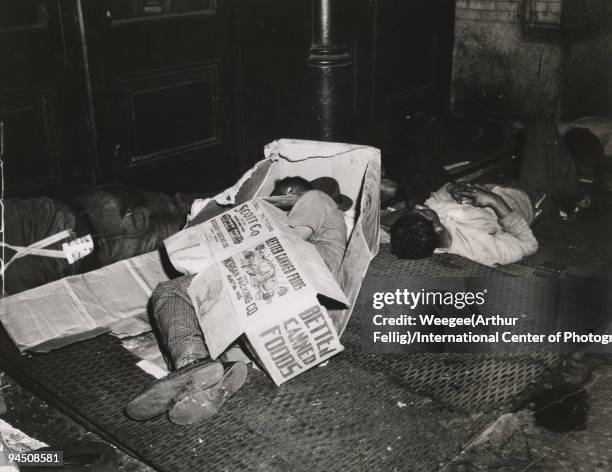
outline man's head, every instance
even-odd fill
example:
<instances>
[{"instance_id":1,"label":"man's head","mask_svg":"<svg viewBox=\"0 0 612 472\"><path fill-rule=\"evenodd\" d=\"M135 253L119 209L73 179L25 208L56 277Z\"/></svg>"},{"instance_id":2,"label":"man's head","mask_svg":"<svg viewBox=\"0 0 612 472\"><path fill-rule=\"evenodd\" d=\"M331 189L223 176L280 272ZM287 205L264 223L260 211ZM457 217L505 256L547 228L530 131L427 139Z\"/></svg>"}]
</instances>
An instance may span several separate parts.
<instances>
[{"instance_id":1,"label":"man's head","mask_svg":"<svg viewBox=\"0 0 612 472\"><path fill-rule=\"evenodd\" d=\"M392 253L398 257L404 259L421 259L430 256L439 243L439 236L441 225L437 214L432 210L426 207L420 206L416 206L414 210L408 212L399 218L391 228L391 239Z\"/></svg>"},{"instance_id":2,"label":"man's head","mask_svg":"<svg viewBox=\"0 0 612 472\"><path fill-rule=\"evenodd\" d=\"M278 180L275 182L275 186L271 196L285 196L294 195L299 197L308 191L313 189L312 184L307 180L298 176L293 176Z\"/></svg>"}]
</instances>

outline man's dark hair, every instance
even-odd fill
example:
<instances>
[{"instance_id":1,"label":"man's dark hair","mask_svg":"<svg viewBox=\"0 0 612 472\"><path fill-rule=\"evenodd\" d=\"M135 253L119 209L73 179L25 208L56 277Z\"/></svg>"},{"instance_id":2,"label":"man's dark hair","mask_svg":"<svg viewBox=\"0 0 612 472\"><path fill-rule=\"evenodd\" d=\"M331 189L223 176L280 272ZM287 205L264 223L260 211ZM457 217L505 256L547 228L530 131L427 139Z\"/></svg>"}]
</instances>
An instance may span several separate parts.
<instances>
[{"instance_id":1,"label":"man's dark hair","mask_svg":"<svg viewBox=\"0 0 612 472\"><path fill-rule=\"evenodd\" d=\"M276 181L274 189L270 196L296 195L299 195L305 192L313 189L312 184L307 180L301 177L298 176L288 177Z\"/></svg>"},{"instance_id":2,"label":"man's dark hair","mask_svg":"<svg viewBox=\"0 0 612 472\"><path fill-rule=\"evenodd\" d=\"M391 243L392 253L402 259L421 259L430 256L434 251L437 246L439 238L434 229L433 223L422 215L417 212L408 212L397 220L391 229Z\"/></svg>"}]
</instances>

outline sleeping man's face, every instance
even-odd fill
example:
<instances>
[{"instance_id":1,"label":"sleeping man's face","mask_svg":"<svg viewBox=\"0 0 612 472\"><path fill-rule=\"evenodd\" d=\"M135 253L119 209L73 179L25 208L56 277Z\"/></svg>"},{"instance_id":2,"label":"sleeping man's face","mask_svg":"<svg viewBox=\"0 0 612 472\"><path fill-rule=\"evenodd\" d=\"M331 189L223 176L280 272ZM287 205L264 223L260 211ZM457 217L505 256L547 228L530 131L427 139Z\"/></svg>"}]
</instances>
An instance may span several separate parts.
<instances>
[{"instance_id":1,"label":"sleeping man's face","mask_svg":"<svg viewBox=\"0 0 612 472\"><path fill-rule=\"evenodd\" d=\"M299 197L305 193L309 189L307 189L300 185L284 182L280 182L282 183L277 184L270 196L294 196Z\"/></svg>"}]
</instances>

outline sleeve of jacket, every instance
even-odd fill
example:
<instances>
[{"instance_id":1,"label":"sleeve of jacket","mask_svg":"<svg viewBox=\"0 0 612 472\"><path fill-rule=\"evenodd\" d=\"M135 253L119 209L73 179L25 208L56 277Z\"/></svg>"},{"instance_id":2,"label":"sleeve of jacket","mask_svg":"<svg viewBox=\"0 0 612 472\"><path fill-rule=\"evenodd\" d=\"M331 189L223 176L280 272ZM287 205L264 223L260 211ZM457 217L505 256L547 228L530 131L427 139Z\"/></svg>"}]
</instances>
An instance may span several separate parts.
<instances>
[{"instance_id":1,"label":"sleeve of jacket","mask_svg":"<svg viewBox=\"0 0 612 472\"><path fill-rule=\"evenodd\" d=\"M325 222L333 200L325 194L317 190L312 190L307 192L298 199L288 216L288 220L291 227L304 226L311 228L314 234L318 233Z\"/></svg>"},{"instance_id":2,"label":"sleeve of jacket","mask_svg":"<svg viewBox=\"0 0 612 472\"><path fill-rule=\"evenodd\" d=\"M509 215L499 220L504 232L498 235L504 240L500 248L500 262L497 264L507 264L515 262L536 252L538 248L538 243L525 219L516 211L512 211Z\"/></svg>"},{"instance_id":3,"label":"sleeve of jacket","mask_svg":"<svg viewBox=\"0 0 612 472\"><path fill-rule=\"evenodd\" d=\"M452 239L451 246L448 251L465 257L488 266L511 264L520 260L525 257L534 253L538 247L537 241L527 223L517 212L514 211L505 217L499 220L502 230L489 233L481 229L460 224L456 225L450 232Z\"/></svg>"}]
</instances>

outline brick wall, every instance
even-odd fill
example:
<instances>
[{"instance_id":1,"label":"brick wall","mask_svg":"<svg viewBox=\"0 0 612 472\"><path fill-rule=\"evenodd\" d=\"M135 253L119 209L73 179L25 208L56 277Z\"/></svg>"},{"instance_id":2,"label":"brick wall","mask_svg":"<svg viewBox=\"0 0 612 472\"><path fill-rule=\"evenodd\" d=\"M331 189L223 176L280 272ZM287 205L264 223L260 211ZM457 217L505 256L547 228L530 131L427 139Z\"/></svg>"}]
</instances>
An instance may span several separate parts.
<instances>
[{"instance_id":1,"label":"brick wall","mask_svg":"<svg viewBox=\"0 0 612 472\"><path fill-rule=\"evenodd\" d=\"M531 1L513 0L456 0L456 15L457 19L482 21L487 22L509 22L516 21L522 9L531 17L532 21L544 23L560 23L561 17L561 10L562 0L535 0Z\"/></svg>"},{"instance_id":2,"label":"brick wall","mask_svg":"<svg viewBox=\"0 0 612 472\"><path fill-rule=\"evenodd\" d=\"M562 0L456 0L455 44L453 58L453 80L451 106L458 110L516 114L537 113L558 116L560 109L560 87L562 75L562 50L560 37L550 34L543 38L537 38L526 33L525 24L548 27L554 27L560 25Z\"/></svg>"},{"instance_id":3,"label":"brick wall","mask_svg":"<svg viewBox=\"0 0 612 472\"><path fill-rule=\"evenodd\" d=\"M501 0L497 1L493 0L457 0L456 5L456 18L459 20L469 20L489 22L500 22L515 21L520 2L513 0Z\"/></svg>"}]
</instances>

